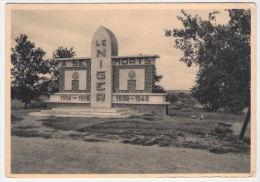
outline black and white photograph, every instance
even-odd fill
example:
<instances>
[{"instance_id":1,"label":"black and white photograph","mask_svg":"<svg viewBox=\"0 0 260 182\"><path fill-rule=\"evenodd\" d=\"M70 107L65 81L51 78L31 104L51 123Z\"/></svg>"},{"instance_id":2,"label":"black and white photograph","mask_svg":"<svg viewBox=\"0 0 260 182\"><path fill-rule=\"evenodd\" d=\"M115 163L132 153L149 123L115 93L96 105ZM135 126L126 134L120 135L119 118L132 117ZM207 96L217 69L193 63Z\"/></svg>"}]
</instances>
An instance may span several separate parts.
<instances>
[{"instance_id":1,"label":"black and white photograph","mask_svg":"<svg viewBox=\"0 0 260 182\"><path fill-rule=\"evenodd\" d=\"M239 178L254 177L256 168L256 58L256 15L254 3L128 3L96 4L6 4L6 11L6 168L6 176L14 178L47 177L51 175L62 177L109 177L114 176L130 178L136 176L141 177L235 177Z\"/></svg>"}]
</instances>

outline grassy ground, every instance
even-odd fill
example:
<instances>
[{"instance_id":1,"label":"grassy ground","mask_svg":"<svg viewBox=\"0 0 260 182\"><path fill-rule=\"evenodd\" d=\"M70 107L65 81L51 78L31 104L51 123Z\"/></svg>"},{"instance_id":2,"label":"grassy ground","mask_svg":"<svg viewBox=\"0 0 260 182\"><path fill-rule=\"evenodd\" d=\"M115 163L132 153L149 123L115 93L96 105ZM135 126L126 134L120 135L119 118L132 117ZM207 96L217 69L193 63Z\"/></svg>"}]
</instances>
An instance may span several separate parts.
<instances>
[{"instance_id":1,"label":"grassy ground","mask_svg":"<svg viewBox=\"0 0 260 182\"><path fill-rule=\"evenodd\" d=\"M249 153L250 151L249 138L245 137L245 142L241 142L237 141L237 136L241 128L242 121L240 115L236 115L212 113L199 113L204 115L205 119L204 120L194 119L190 118L190 114L194 115L197 113L188 113L181 111L175 111L174 116L163 116L147 115L140 117L133 117L125 119L112 119L84 118L50 118L42 120L44 126L59 130L69 131L69 129L78 133L70 136L73 137L84 140L90 136L95 138L106 139L114 139L119 140L123 143L141 145L157 145L161 147L179 147L201 149L205 149L215 153L226 153L230 152ZM247 134L249 136L250 131L248 129Z\"/></svg>"},{"instance_id":2,"label":"grassy ground","mask_svg":"<svg viewBox=\"0 0 260 182\"><path fill-rule=\"evenodd\" d=\"M132 117L124 119L73 118L59 118L53 117L45 118L28 116L29 111L21 110L13 110L11 119L12 149L12 172L15 173L155 173L153 172L162 173L189 173L196 172L200 173L225 172L250 172L250 125L248 126L244 143L237 140L245 115L238 115L211 113L192 111L170 110L170 116L163 116L147 115L140 117ZM202 113L204 117L204 120L197 119ZM65 167L71 161L69 169ZM39 162L44 163L39 166L36 166ZM196 115L196 120L190 117ZM130 165L125 165L127 161ZM146 155L150 156L148 159Z\"/></svg>"}]
</instances>

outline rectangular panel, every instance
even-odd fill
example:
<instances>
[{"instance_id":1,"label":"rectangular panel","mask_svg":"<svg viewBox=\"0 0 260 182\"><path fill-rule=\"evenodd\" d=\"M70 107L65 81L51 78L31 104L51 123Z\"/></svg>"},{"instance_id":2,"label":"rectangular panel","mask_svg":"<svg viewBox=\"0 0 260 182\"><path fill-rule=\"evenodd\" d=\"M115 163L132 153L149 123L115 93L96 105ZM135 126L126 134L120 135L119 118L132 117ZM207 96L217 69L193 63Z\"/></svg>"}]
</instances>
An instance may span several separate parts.
<instances>
[{"instance_id":1,"label":"rectangular panel","mask_svg":"<svg viewBox=\"0 0 260 182\"><path fill-rule=\"evenodd\" d=\"M120 69L119 72L119 90L128 90L128 80L136 80L136 90L145 90L145 69Z\"/></svg>"},{"instance_id":2,"label":"rectangular panel","mask_svg":"<svg viewBox=\"0 0 260 182\"><path fill-rule=\"evenodd\" d=\"M84 70L68 70L66 71L65 71L64 88L64 90L72 90L72 80L78 80L79 82L79 90L86 90L86 84L87 76L86 72L88 71Z\"/></svg>"},{"instance_id":3,"label":"rectangular panel","mask_svg":"<svg viewBox=\"0 0 260 182\"><path fill-rule=\"evenodd\" d=\"M64 86L64 90L72 90L72 73L75 71L69 70L67 71L65 71Z\"/></svg>"},{"instance_id":4,"label":"rectangular panel","mask_svg":"<svg viewBox=\"0 0 260 182\"><path fill-rule=\"evenodd\" d=\"M136 69L136 81L137 79L136 84L136 90L145 90L145 69Z\"/></svg>"},{"instance_id":5,"label":"rectangular panel","mask_svg":"<svg viewBox=\"0 0 260 182\"><path fill-rule=\"evenodd\" d=\"M79 90L86 90L86 86L87 74L86 75L87 71L83 70L81 70L76 72L80 73L79 74Z\"/></svg>"}]
</instances>

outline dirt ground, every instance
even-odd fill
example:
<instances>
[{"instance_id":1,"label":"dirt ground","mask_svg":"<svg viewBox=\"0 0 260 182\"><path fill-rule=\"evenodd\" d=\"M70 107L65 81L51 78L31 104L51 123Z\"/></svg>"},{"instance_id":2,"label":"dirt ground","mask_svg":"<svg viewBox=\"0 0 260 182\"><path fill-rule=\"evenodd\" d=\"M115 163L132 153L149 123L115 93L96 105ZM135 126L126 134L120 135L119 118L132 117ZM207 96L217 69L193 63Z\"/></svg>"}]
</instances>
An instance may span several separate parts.
<instances>
[{"instance_id":1,"label":"dirt ground","mask_svg":"<svg viewBox=\"0 0 260 182\"><path fill-rule=\"evenodd\" d=\"M210 153L206 151L193 149L173 148L174 147L164 148L153 146L143 146L118 143L119 141L99 143L92 143L76 140L55 139L31 138L12 137L12 173L15 174L86 174L107 174L111 173L118 174L131 174L174 173L174 174L183 173L249 173L250 160L248 155L242 155L226 154L222 155Z\"/></svg>"},{"instance_id":2,"label":"dirt ground","mask_svg":"<svg viewBox=\"0 0 260 182\"><path fill-rule=\"evenodd\" d=\"M216 127L216 121L205 127L196 127L197 125L192 126L190 118L176 117L171 117L161 118L164 122L155 125L157 117L153 119L131 118L122 124L120 120L116 120L112 122L107 120L92 120L88 122L84 118L75 120L70 119L34 117L28 115L29 111L17 110L12 113L12 120L11 129L12 133L11 142L11 174L124 174L145 174L172 173L176 174L183 173L250 173L250 145L243 143L233 143L227 140L217 138L221 135L212 136L203 129ZM231 150L225 150L222 154L210 152L208 146L229 148L236 147ZM181 126L187 129L180 133L169 127L173 125L175 121L184 124L174 128L181 130ZM233 133L238 133L234 128L241 128L241 122L234 122L232 119L228 119L232 124ZM149 143L150 139L160 141L156 143ZM114 129L120 124L125 128L118 129ZM200 126L205 125L206 121L203 121ZM227 139L234 135L227 135ZM217 120L218 124L222 120ZM138 139L139 143L134 143ZM196 129L197 133L193 134ZM143 126L143 130L139 129Z\"/></svg>"}]
</instances>

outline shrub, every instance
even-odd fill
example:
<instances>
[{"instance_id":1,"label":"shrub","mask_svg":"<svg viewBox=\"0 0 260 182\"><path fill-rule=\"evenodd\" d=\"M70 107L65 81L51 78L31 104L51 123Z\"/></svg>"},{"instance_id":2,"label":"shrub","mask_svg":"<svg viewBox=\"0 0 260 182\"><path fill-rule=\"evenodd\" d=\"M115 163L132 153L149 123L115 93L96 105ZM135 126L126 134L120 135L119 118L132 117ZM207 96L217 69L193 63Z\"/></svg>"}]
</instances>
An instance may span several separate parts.
<instances>
[{"instance_id":1,"label":"shrub","mask_svg":"<svg viewBox=\"0 0 260 182\"><path fill-rule=\"evenodd\" d=\"M35 100L30 103L30 108L46 108L47 107L47 103L41 99L39 99L39 98Z\"/></svg>"}]
</instances>

